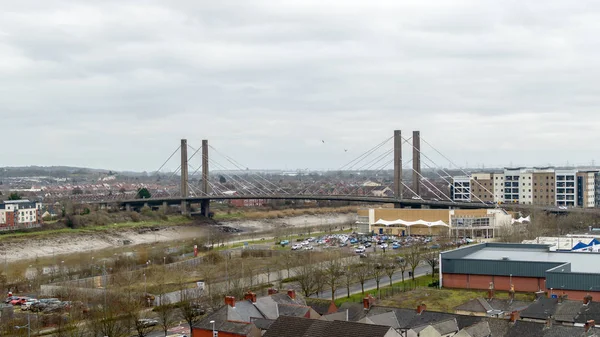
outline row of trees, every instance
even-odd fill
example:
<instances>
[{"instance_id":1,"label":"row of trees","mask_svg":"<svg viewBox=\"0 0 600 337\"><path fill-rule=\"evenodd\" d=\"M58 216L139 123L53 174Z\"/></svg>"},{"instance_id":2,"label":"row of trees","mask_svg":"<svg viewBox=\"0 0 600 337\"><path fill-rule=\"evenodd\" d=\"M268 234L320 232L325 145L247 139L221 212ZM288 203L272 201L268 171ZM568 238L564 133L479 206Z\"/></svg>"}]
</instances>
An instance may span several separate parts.
<instances>
[{"instance_id":1,"label":"row of trees","mask_svg":"<svg viewBox=\"0 0 600 337\"><path fill-rule=\"evenodd\" d=\"M393 283L393 276L398 270L401 274L401 281L405 282L405 273L409 270L413 283L415 279L415 270L422 262L426 262L431 268L432 281L438 261L439 251L427 251L425 247L415 245L399 256L393 255L378 254L358 262L351 258L338 258L334 257L320 264L304 264L295 268L296 279L304 296L308 297L314 294L321 294L326 288L331 291L332 300L335 300L335 292L341 287L345 287L349 298L351 285L359 282L363 296L365 292L365 283L371 279L375 280L377 290L379 290L382 279L387 275L391 287Z\"/></svg>"}]
</instances>

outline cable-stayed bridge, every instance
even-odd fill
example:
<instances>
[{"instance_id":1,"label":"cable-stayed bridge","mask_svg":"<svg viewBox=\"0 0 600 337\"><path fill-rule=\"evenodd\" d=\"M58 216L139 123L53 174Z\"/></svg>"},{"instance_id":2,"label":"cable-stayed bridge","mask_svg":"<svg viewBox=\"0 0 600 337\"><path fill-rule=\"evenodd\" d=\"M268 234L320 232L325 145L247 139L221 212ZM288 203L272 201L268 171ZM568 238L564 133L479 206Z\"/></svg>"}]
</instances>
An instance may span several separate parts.
<instances>
[{"instance_id":1,"label":"cable-stayed bridge","mask_svg":"<svg viewBox=\"0 0 600 337\"><path fill-rule=\"evenodd\" d=\"M400 130L395 130L391 136L383 140L339 168L336 172L370 172L370 176L377 176L393 167L393 178L372 185L356 183L344 186L328 186L321 181L307 179L299 186L283 186L270 180L262 173L250 170L245 166L210 145L208 140L202 140L201 146L196 148L183 139L179 145L154 173L158 178L162 169L179 153L180 159L178 168L166 176L168 180L178 176L180 180L178 189L155 194L150 199L133 199L118 195L89 203L104 204L124 208L135 208L143 206L180 205L182 213L188 213L192 204L199 204L202 215L208 215L210 200L253 199L318 200L341 201L371 203L392 203L397 207L428 208L490 208L498 206L474 196L472 202L455 202L447 192L447 186L451 185L451 174L422 150L421 142L427 145L437 157L454 166L453 170L468 174L440 151L420 136L420 131L413 131L411 136L405 138ZM443 182L445 187L433 183L422 174L421 168L422 164L437 175L436 179ZM411 149L411 160L403 160L403 147L406 143ZM403 181L403 175L407 171L412 177L410 185ZM209 174L209 167L218 171L218 178ZM479 185L488 193L493 195L487 187Z\"/></svg>"}]
</instances>

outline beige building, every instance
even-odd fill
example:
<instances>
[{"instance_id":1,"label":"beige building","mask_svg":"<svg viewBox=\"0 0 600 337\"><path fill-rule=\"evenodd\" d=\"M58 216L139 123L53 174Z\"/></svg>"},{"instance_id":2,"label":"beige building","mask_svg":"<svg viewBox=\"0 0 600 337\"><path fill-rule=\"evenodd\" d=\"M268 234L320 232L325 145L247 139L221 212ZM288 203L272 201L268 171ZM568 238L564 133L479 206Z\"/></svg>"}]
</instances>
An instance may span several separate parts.
<instances>
[{"instance_id":1,"label":"beige building","mask_svg":"<svg viewBox=\"0 0 600 337\"><path fill-rule=\"evenodd\" d=\"M552 206L555 205L555 193L554 184L555 174L553 169L549 168L536 168L532 175L533 185L533 204L536 205Z\"/></svg>"},{"instance_id":2,"label":"beige building","mask_svg":"<svg viewBox=\"0 0 600 337\"><path fill-rule=\"evenodd\" d=\"M485 237L490 238L495 236L495 232L500 226L512 224L512 215L501 209L475 209L471 210L451 209L401 209L379 208L377 209L362 209L358 211L358 231L362 233L377 233L390 235L405 236L413 235L424 236L434 235L439 236L464 237Z\"/></svg>"},{"instance_id":3,"label":"beige building","mask_svg":"<svg viewBox=\"0 0 600 337\"><path fill-rule=\"evenodd\" d=\"M494 202L494 183L493 179L492 174L488 173L475 173L471 175L471 200L479 202Z\"/></svg>"}]
</instances>

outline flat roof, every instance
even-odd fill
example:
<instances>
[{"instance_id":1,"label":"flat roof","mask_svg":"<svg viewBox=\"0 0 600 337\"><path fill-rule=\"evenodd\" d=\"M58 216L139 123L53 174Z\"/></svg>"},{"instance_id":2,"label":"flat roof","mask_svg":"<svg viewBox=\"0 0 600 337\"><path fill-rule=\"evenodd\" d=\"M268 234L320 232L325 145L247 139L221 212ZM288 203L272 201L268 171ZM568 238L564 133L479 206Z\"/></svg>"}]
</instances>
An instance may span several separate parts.
<instances>
[{"instance_id":1,"label":"flat roof","mask_svg":"<svg viewBox=\"0 0 600 337\"><path fill-rule=\"evenodd\" d=\"M509 261L542 262L571 263L571 272L594 273L600 273L600 253L588 252L561 252L549 251L549 247L540 247L540 245L531 245L527 244L502 246L502 244L486 244L482 248L468 253L461 259L484 260L502 260L507 257Z\"/></svg>"}]
</instances>

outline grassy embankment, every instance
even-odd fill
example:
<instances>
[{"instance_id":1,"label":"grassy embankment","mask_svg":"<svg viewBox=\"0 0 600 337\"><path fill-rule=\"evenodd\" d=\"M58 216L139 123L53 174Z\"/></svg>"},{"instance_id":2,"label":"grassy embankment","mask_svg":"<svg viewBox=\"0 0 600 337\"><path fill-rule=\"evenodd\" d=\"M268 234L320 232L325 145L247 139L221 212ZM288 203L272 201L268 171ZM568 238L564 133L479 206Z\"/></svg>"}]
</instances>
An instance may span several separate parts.
<instances>
[{"instance_id":1,"label":"grassy embankment","mask_svg":"<svg viewBox=\"0 0 600 337\"><path fill-rule=\"evenodd\" d=\"M184 216L178 215L170 216L165 220L159 220L141 221L137 222L131 221L116 223L108 225L100 225L77 228L65 228L29 231L21 231L4 233L0 234L0 241L22 238L32 239L37 238L44 238L54 236L67 234L71 235L86 234L104 232L122 229L137 229L145 227L166 226L174 226L192 223L190 219Z\"/></svg>"}]
</instances>

